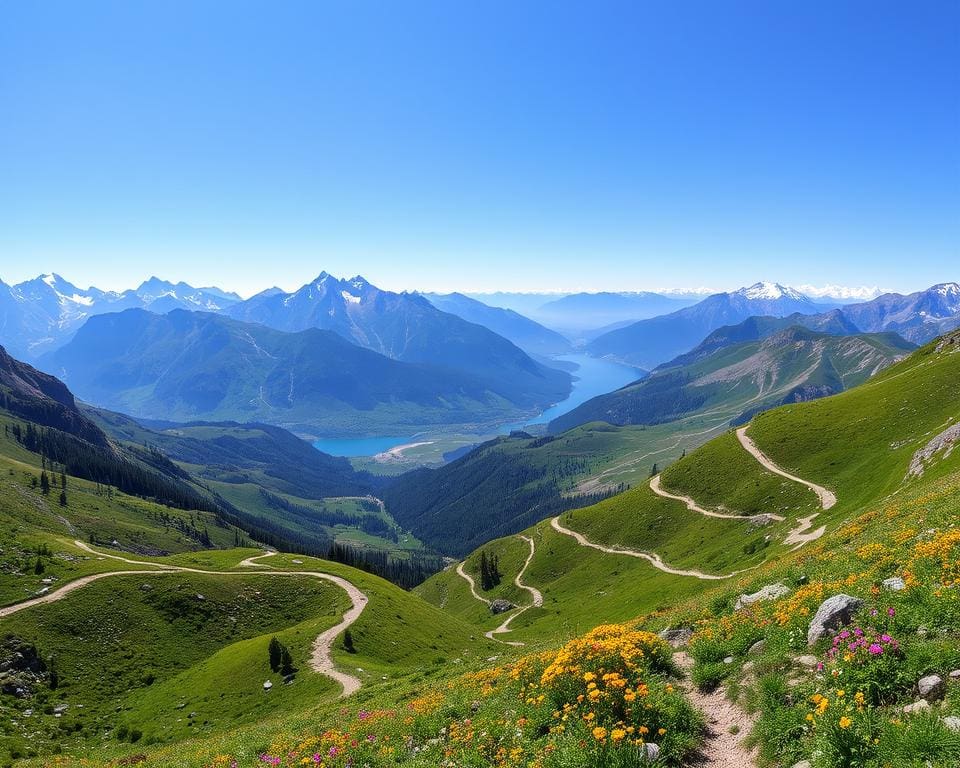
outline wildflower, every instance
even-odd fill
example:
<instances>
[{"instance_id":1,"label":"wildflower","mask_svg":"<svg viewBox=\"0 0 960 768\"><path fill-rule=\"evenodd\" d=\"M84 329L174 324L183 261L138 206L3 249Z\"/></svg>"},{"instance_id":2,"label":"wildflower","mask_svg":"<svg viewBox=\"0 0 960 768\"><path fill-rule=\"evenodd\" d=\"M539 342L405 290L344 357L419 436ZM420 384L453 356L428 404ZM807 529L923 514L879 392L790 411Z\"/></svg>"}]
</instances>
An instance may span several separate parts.
<instances>
[{"instance_id":1,"label":"wildflower","mask_svg":"<svg viewBox=\"0 0 960 768\"><path fill-rule=\"evenodd\" d=\"M852 723L852 719L847 716L842 716L839 721L839 726L841 729L845 729L849 728Z\"/></svg>"},{"instance_id":2,"label":"wildflower","mask_svg":"<svg viewBox=\"0 0 960 768\"><path fill-rule=\"evenodd\" d=\"M603 741L607 735L607 729L601 726L593 727L592 733L593 737L598 741Z\"/></svg>"}]
</instances>

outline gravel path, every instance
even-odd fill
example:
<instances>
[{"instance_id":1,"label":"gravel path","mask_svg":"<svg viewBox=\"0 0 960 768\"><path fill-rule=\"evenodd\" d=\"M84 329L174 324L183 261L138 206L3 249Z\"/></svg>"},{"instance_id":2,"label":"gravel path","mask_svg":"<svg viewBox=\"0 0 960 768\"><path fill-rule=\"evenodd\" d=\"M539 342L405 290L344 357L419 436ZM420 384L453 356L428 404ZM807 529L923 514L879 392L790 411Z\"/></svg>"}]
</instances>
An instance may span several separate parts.
<instances>
[{"instance_id":1,"label":"gravel path","mask_svg":"<svg viewBox=\"0 0 960 768\"><path fill-rule=\"evenodd\" d=\"M682 502L692 511L707 516L716 518L742 520L765 520L784 521L785 517L771 513L762 513L757 515L747 516L728 513L723 513L701 507L689 496L674 494L665 490L661 486L661 475L659 474L651 478L649 485L652 491L661 497Z\"/></svg>"},{"instance_id":2,"label":"gravel path","mask_svg":"<svg viewBox=\"0 0 960 768\"><path fill-rule=\"evenodd\" d=\"M550 525L558 532L573 538L582 546L598 550L610 554L630 556L646 560L657 569L673 575L692 577L703 580L725 580L752 569L746 569L724 575L708 574L695 570L688 570L673 568L665 563L656 552L645 552L619 547L607 547L590 541L583 535L565 527L561 524L558 517L553 517Z\"/></svg>"},{"instance_id":3,"label":"gravel path","mask_svg":"<svg viewBox=\"0 0 960 768\"><path fill-rule=\"evenodd\" d=\"M822 510L827 510L833 507L837 501L836 495L828 489L785 471L764 455L752 440L746 433L748 427L744 426L735 431L742 446L763 466L770 471L783 477L806 486L815 492L819 498Z\"/></svg>"},{"instance_id":4,"label":"gravel path","mask_svg":"<svg viewBox=\"0 0 960 768\"><path fill-rule=\"evenodd\" d=\"M689 683L685 683L683 689L687 698L705 717L707 723L704 742L697 755L687 764L692 767L706 766L713 768L749 768L756 765L756 750L750 750L741 741L748 734L753 724L754 718L737 705L726 698L720 688L708 694L701 692ZM684 652L676 652L673 658L683 670L688 671L693 667L693 660Z\"/></svg>"},{"instance_id":5,"label":"gravel path","mask_svg":"<svg viewBox=\"0 0 960 768\"><path fill-rule=\"evenodd\" d=\"M368 601L366 595L344 578L323 572L311 571L274 571L258 572L257 576L304 576L326 580L338 586L346 592L352 604L338 624L322 632L314 641L309 662L311 669L340 683L343 689L341 696L345 697L357 691L361 686L361 681L355 676L336 670L330 653L336 637L353 624L363 611ZM10 606L0 608L0 619L33 606L57 602L72 592L103 578L128 575L162 575L182 572L220 576L251 576L251 572L214 571L135 560L112 554L95 550L83 542L75 541L75 546L99 557L117 560L128 564L151 566L154 570L134 570L103 572L79 578L48 594ZM263 565L244 562L248 565ZM264 554L256 557L265 557L270 555Z\"/></svg>"}]
</instances>

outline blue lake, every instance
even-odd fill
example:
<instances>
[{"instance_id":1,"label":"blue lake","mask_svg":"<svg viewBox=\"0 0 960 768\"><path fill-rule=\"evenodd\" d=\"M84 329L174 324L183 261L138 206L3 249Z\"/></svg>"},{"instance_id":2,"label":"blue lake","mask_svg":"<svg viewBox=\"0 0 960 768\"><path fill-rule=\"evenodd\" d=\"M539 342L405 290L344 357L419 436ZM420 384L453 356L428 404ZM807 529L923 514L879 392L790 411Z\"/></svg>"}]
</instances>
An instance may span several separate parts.
<instances>
[{"instance_id":1,"label":"blue lake","mask_svg":"<svg viewBox=\"0 0 960 768\"><path fill-rule=\"evenodd\" d=\"M579 367L573 372L574 379L572 391L566 399L547 409L537 416L527 421L503 424L498 431L503 434L519 429L545 424L596 396L615 390L638 379L641 375L638 369L608 360L593 358L583 354L570 354L555 359L575 364ZM316 440L313 444L318 450L337 456L350 457L371 456L420 439L421 436L403 436L331 439Z\"/></svg>"}]
</instances>

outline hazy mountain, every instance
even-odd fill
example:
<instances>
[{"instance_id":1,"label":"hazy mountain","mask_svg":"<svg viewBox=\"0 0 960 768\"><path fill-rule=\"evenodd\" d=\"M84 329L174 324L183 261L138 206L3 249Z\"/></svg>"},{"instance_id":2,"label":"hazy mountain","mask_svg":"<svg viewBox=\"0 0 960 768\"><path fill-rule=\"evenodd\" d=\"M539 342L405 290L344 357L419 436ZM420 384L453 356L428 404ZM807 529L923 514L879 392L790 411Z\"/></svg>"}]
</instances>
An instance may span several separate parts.
<instances>
[{"instance_id":1,"label":"hazy mountain","mask_svg":"<svg viewBox=\"0 0 960 768\"><path fill-rule=\"evenodd\" d=\"M438 309L487 328L509 340L528 353L539 355L552 355L570 352L572 348L569 341L558 333L512 310L498 307L492 307L460 293L448 294L422 294Z\"/></svg>"},{"instance_id":2,"label":"hazy mountain","mask_svg":"<svg viewBox=\"0 0 960 768\"><path fill-rule=\"evenodd\" d=\"M660 294L648 292L622 293L609 292L577 293L547 302L531 315L539 321L560 329L580 331L599 328L627 321L636 321L668 313L693 304L695 300L678 298L669 298Z\"/></svg>"},{"instance_id":3,"label":"hazy mountain","mask_svg":"<svg viewBox=\"0 0 960 768\"><path fill-rule=\"evenodd\" d=\"M652 368L690 349L719 327L738 323L753 315L765 315L780 317L795 313L816 314L824 309L795 290L773 283L761 282L734 292L715 294L693 305L668 314L640 321L597 337L587 345L588 352L597 356L609 356L637 366Z\"/></svg>"},{"instance_id":4,"label":"hazy mountain","mask_svg":"<svg viewBox=\"0 0 960 768\"><path fill-rule=\"evenodd\" d=\"M696 413L710 411L722 422L731 419L736 422L760 410L786 403L813 399L840 392L863 381L907 354L916 347L893 333L838 336L795 326L752 340L729 343L703 355L693 352L637 382L614 392L594 398L550 423L549 430L554 434L596 420L616 425L665 423ZM741 332L745 336L764 333L761 323L746 323L726 332L727 340Z\"/></svg>"},{"instance_id":5,"label":"hazy mountain","mask_svg":"<svg viewBox=\"0 0 960 768\"><path fill-rule=\"evenodd\" d=\"M519 375L518 384L527 381L532 386L526 404L541 404L544 391L558 393L562 399L569 390L571 378L538 364L513 343L489 329L438 309L421 295L381 290L359 276L343 281L324 272L312 282L291 293L263 294L228 308L225 313L235 319L263 324L275 329L292 332L315 328L330 330L360 346L394 359L406 362L423 363L469 372L483 380L502 380L502 374Z\"/></svg>"},{"instance_id":6,"label":"hazy mountain","mask_svg":"<svg viewBox=\"0 0 960 768\"><path fill-rule=\"evenodd\" d=\"M845 317L862 331L894 331L909 340L919 344L960 326L960 286L955 281L936 285L925 290L906 295L892 293L884 294L871 301L845 306L842 310Z\"/></svg>"},{"instance_id":7,"label":"hazy mountain","mask_svg":"<svg viewBox=\"0 0 960 768\"><path fill-rule=\"evenodd\" d=\"M63 377L84 400L140 417L186 421L198 419L264 421L311 434L339 435L413 432L427 425L490 423L555 402L569 391L569 375L535 364L522 352L505 341L511 352L481 375L425 363L404 363L356 346L333 332L315 329L290 334L257 324L241 323L215 314L177 310L162 316L138 309L91 318L67 345L43 358L44 367Z\"/></svg>"},{"instance_id":8,"label":"hazy mountain","mask_svg":"<svg viewBox=\"0 0 960 768\"><path fill-rule=\"evenodd\" d=\"M132 308L145 308L155 312L166 312L176 308L218 311L240 300L240 296L214 288L195 288L182 282L175 284L152 277L137 288L118 293L105 291L92 287L83 290L56 274L47 274L10 287L0 283L0 340L23 357L34 359L66 342L90 316Z\"/></svg>"}]
</instances>

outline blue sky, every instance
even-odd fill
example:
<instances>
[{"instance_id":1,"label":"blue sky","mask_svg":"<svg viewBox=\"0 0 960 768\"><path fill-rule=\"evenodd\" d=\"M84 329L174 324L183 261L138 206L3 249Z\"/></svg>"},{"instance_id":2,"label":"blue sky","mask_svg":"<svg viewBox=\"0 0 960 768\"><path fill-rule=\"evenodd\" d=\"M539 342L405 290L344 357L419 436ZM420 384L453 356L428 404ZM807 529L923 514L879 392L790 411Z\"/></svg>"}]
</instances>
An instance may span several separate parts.
<instances>
[{"instance_id":1,"label":"blue sky","mask_svg":"<svg viewBox=\"0 0 960 768\"><path fill-rule=\"evenodd\" d=\"M294 288L322 271L364 275L384 287L444 290L731 288L763 278L794 284L878 285L906 291L960 276L960 2L746 2L362 2L51 2L7 4L0 31L0 277L9 283L47 270L106 288L124 288L151 274L250 292L272 285Z\"/></svg>"}]
</instances>

